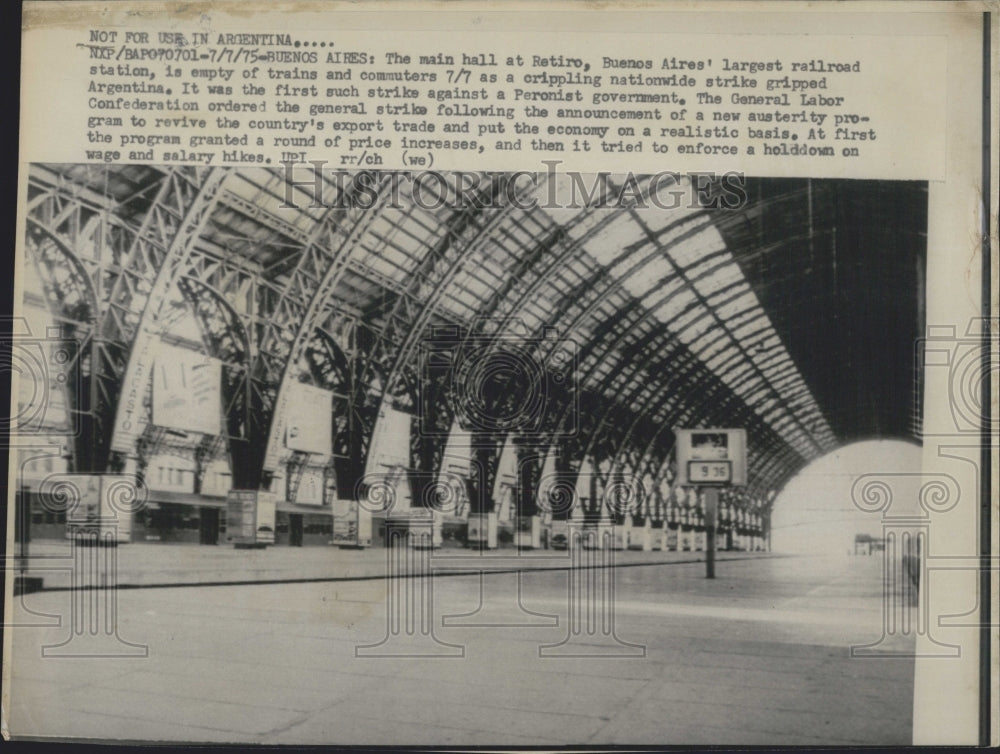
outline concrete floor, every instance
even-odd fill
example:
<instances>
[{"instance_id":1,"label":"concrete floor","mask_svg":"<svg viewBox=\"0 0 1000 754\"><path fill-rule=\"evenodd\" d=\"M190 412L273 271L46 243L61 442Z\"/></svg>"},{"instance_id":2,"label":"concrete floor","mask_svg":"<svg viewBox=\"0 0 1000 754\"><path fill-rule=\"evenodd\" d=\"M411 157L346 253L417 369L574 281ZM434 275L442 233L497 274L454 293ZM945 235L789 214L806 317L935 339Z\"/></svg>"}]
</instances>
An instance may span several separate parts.
<instances>
[{"instance_id":1,"label":"concrete floor","mask_svg":"<svg viewBox=\"0 0 1000 754\"><path fill-rule=\"evenodd\" d=\"M383 578L390 567L390 552L381 547L355 550L326 546L299 547L273 546L258 550L236 549L232 545L203 546L192 544L145 543L124 545L111 550L89 547L76 548L67 540L38 540L31 543L24 574L42 578L46 589L70 588L74 582L87 584L105 582L109 564L113 564L118 584L125 586L174 586L190 584L243 584L257 582ZM409 564L419 569L464 566L465 570L563 569L573 565L574 553L567 550L521 550L511 547L485 551L454 547L436 549L431 558L414 560ZM614 561L621 564L654 564L703 561L706 553L691 551L649 551L621 550L613 553ZM765 554L737 551L719 551L718 559L743 559L760 557Z\"/></svg>"},{"instance_id":2,"label":"concrete floor","mask_svg":"<svg viewBox=\"0 0 1000 754\"><path fill-rule=\"evenodd\" d=\"M882 634L881 566L878 557L756 558L720 563L715 581L705 580L703 563L525 572L488 574L434 578L119 590L117 594L117 637L102 632L110 624L92 609L110 608L105 592L50 591L28 595L14 607L12 696L4 702L13 736L292 744L537 745L580 744L901 745L910 743L913 679L912 640L902 636L884 645L900 657L851 658L850 646L875 642ZM72 633L73 616L86 621Z\"/></svg>"}]
</instances>

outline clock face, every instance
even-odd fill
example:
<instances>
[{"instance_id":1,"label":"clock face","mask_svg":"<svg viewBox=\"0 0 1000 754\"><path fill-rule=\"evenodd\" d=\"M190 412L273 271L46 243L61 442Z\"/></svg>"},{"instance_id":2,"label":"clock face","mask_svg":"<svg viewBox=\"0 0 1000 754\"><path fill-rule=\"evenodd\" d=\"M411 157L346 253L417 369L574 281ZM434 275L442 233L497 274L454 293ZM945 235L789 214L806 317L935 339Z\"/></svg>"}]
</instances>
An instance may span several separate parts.
<instances>
[{"instance_id":1,"label":"clock face","mask_svg":"<svg viewBox=\"0 0 1000 754\"><path fill-rule=\"evenodd\" d=\"M732 467L730 461L690 461L688 465L688 475L690 483L713 484L724 484L731 481Z\"/></svg>"}]
</instances>

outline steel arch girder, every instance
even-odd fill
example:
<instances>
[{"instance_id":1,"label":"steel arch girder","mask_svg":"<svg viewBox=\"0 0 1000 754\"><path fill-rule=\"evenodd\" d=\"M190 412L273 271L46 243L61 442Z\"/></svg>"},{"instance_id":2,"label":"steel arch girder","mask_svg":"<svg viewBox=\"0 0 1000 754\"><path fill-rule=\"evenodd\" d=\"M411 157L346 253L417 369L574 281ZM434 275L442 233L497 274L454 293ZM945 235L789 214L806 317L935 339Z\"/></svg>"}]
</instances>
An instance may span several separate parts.
<instances>
[{"instance_id":1,"label":"steel arch girder","mask_svg":"<svg viewBox=\"0 0 1000 754\"><path fill-rule=\"evenodd\" d=\"M526 287L519 298L512 305L504 306L505 301L498 295L490 303L489 312L503 311L503 318L516 319L523 306L529 302L547 282L547 274L558 267L573 255L580 253L587 238L597 233L625 212L620 210L609 214L579 239L565 241L563 250L557 255L557 260L542 269L536 269L537 265L530 262L526 268L536 275L535 280ZM594 290L593 283L602 279L603 267L599 269L576 288L563 294L552 317L542 325L543 329L552 327L552 323L567 314L570 304L578 304L582 294ZM598 291L595 299L583 307L581 312L574 317L574 325L589 315L612 293L621 289L621 284L609 280L603 291ZM688 223L695 223L696 228L688 233L697 232L702 229L703 211L671 223L661 230L660 235ZM616 263L657 243L647 239L629 245L617 256ZM655 249L646 253L642 261L634 266L634 271L642 268L656 253ZM638 302L615 317L617 323L638 307ZM585 357L599 339L595 336L589 341L584 353ZM557 227L552 238L554 243L565 237ZM504 294L511 292L515 286L506 286ZM557 427L562 425L565 419L564 415L558 422ZM547 421L550 425L553 418L547 417ZM536 333L534 340L541 342ZM572 410L568 404L565 410ZM577 365L582 364L582 360L578 360Z\"/></svg>"},{"instance_id":2,"label":"steel arch girder","mask_svg":"<svg viewBox=\"0 0 1000 754\"><path fill-rule=\"evenodd\" d=\"M53 238L68 237L62 244L66 249L73 248L81 269L89 277L93 300L87 395L91 429L78 437L75 469L103 470L108 466L110 450L127 445L114 435L120 426L116 420L122 409L121 390L130 367L130 358L144 313L151 304L158 308L182 266L175 263L178 257L191 251L185 240L198 234L185 224L202 218L202 187L214 182L207 178L213 171L183 166L164 172L159 180L116 205L111 198L72 184L48 169L37 165L29 182L36 194L29 199L29 222L48 228ZM113 214L131 201L145 200L146 194L156 194L137 229L128 225ZM145 407L136 399L129 407L145 419ZM86 257L80 258L74 249L86 250Z\"/></svg>"},{"instance_id":3,"label":"steel arch girder","mask_svg":"<svg viewBox=\"0 0 1000 754\"><path fill-rule=\"evenodd\" d=\"M386 399L405 382L418 390L421 377L413 370L411 360L420 338L436 311L436 303L449 283L489 238L489 230L512 211L509 206L491 216L486 210L495 204L491 201L484 207L465 207L452 218L441 240L436 247L429 250L416 271L409 278L404 292L397 298L393 308L386 317L386 325L378 335L372 352L368 354L365 376L357 386L356 402L363 403L371 393L370 373L375 364L388 364L385 380L380 391L374 396L376 417ZM419 438L416 428L411 437L412 458L420 465L436 463L443 451L443 441L439 437ZM434 401L445 413L436 415L439 424L450 423L451 407L446 400ZM488 189L493 196L501 187L498 178L492 178ZM365 461L369 452L370 435L363 440ZM418 298L420 290L427 290L431 293L423 299Z\"/></svg>"},{"instance_id":4,"label":"steel arch girder","mask_svg":"<svg viewBox=\"0 0 1000 754\"><path fill-rule=\"evenodd\" d=\"M127 359L120 382L121 388L109 449L113 452L127 453L133 450L135 441L146 425L145 413L138 400L130 401L128 397L142 395L152 370L153 351L161 333L160 312L170 290L175 287L197 240L213 209L222 184L229 174L229 169L211 168L194 173L190 178L183 178L177 173L170 174L136 237L130 260L143 259L148 271L156 271L149 292L144 295L136 291L130 274L122 274L111 294L111 304L115 313L103 323L102 334L130 343ZM116 310L123 292L131 305L129 313L123 306L121 317ZM136 314L134 302L142 302L141 310Z\"/></svg>"},{"instance_id":5,"label":"steel arch girder","mask_svg":"<svg viewBox=\"0 0 1000 754\"><path fill-rule=\"evenodd\" d=\"M286 423L286 411L292 383L296 382L295 367L307 348L316 328L325 314L332 293L349 267L349 261L356 247L357 242L377 216L377 211L366 209L353 209L354 218L346 235L337 221L343 215L350 218L351 211L334 211L331 207L318 224L273 312L269 312L258 355L251 369L255 379L277 384L273 405L259 426L268 428L261 462L262 472L268 474L277 470L281 445ZM292 344L285 346L281 333L294 332ZM377 190L385 183L384 178Z\"/></svg>"},{"instance_id":6,"label":"steel arch girder","mask_svg":"<svg viewBox=\"0 0 1000 754\"><path fill-rule=\"evenodd\" d=\"M643 309L642 303L657 291L655 286L642 296L633 300L605 327L609 333L625 323L615 338L609 338L602 349L597 349L598 336L591 337L581 355L578 364L582 371L583 364L593 356L593 361L584 379L580 381L581 386L586 385L589 378L605 356L626 341L637 325L651 318L655 309L686 288L681 287L656 303L656 307ZM616 264L652 244L657 247L652 252L646 253L641 261L633 266L633 273L641 269L659 250L656 239L630 245L615 261ZM678 227L691 223L695 226L686 231L675 242L682 240L705 229L701 212L672 224L667 228ZM612 292L620 289L620 285L616 283L610 285L574 319L571 328L576 326ZM646 340L654 340L661 335L654 330L631 345L628 350L633 350ZM684 271L674 265L674 269L660 280L662 284L683 275ZM696 264L726 253L724 249L701 258ZM566 419L565 415L556 422L560 427ZM631 322L633 314L639 315Z\"/></svg>"}]
</instances>

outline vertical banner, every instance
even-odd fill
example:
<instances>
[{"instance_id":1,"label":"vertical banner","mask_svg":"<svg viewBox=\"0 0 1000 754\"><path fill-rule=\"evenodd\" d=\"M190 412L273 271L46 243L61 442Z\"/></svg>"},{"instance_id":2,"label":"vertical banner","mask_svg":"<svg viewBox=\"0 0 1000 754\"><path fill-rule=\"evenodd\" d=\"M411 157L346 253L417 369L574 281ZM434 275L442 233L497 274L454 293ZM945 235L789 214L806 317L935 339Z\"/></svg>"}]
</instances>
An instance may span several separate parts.
<instances>
[{"instance_id":1,"label":"vertical banner","mask_svg":"<svg viewBox=\"0 0 1000 754\"><path fill-rule=\"evenodd\" d=\"M510 491L516 487L517 463L516 451L513 444L512 435L508 434L500 453L492 494L500 520L507 520L505 506ZM544 480L545 474L543 470L542 479Z\"/></svg>"},{"instance_id":2,"label":"vertical banner","mask_svg":"<svg viewBox=\"0 0 1000 754\"><path fill-rule=\"evenodd\" d=\"M459 423L456 419L452 424L445 447L441 464L441 469L437 482L451 487L455 502L454 509L445 512L458 517L465 517L468 513L468 496L465 484L471 473L471 446L472 440L471 433L462 429Z\"/></svg>"},{"instance_id":3,"label":"vertical banner","mask_svg":"<svg viewBox=\"0 0 1000 754\"><path fill-rule=\"evenodd\" d=\"M289 501L299 505L323 506L324 502L325 477L324 468L315 466L307 466L300 471L299 481L294 494L288 496Z\"/></svg>"},{"instance_id":4,"label":"vertical banner","mask_svg":"<svg viewBox=\"0 0 1000 754\"><path fill-rule=\"evenodd\" d=\"M153 372L152 399L152 423L157 426L212 435L220 434L222 426L221 379L222 375L221 361L198 352L161 343L156 354Z\"/></svg>"},{"instance_id":5,"label":"vertical banner","mask_svg":"<svg viewBox=\"0 0 1000 754\"><path fill-rule=\"evenodd\" d=\"M378 416L372 438L365 472L365 476L384 474L391 469L400 467L407 468L410 464L410 436L412 415L389 407L383 407Z\"/></svg>"},{"instance_id":6,"label":"vertical banner","mask_svg":"<svg viewBox=\"0 0 1000 754\"><path fill-rule=\"evenodd\" d=\"M370 484L386 485L392 488L394 504L389 512L390 517L410 509L413 501L406 471L410 465L410 439L411 425L413 418L411 414L383 406L376 421L366 462L364 478Z\"/></svg>"},{"instance_id":7,"label":"vertical banner","mask_svg":"<svg viewBox=\"0 0 1000 754\"><path fill-rule=\"evenodd\" d=\"M289 397L285 411L285 445L288 449L328 456L332 449L332 416L333 396L331 392L303 383L293 383L289 388Z\"/></svg>"},{"instance_id":8,"label":"vertical banner","mask_svg":"<svg viewBox=\"0 0 1000 754\"><path fill-rule=\"evenodd\" d=\"M118 401L110 446L111 450L128 453L134 451L135 443L145 427L146 420L142 397L149 383L149 374L154 364L155 356L162 346L160 338L165 329L165 322L161 315L170 290L176 285L177 278L184 272L188 258L195 246L194 239L198 238L214 207L215 198L229 172L223 168L211 168L202 174L199 189L184 202L169 183L164 185L164 200L183 203L183 218L170 239L163 258L145 298L145 308L139 315L123 377L120 397ZM155 221L156 213L150 212L148 216L149 225L141 230L139 235L158 232L162 229Z\"/></svg>"}]
</instances>

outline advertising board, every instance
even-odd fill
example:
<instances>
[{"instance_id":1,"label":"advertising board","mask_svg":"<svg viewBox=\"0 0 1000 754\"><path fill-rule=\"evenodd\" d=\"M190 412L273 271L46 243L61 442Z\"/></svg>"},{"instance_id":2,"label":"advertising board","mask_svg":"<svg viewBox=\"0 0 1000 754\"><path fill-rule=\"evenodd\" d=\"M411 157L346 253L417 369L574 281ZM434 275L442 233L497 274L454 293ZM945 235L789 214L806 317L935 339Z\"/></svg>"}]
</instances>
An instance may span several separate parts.
<instances>
[{"instance_id":1,"label":"advertising board","mask_svg":"<svg viewBox=\"0 0 1000 754\"><path fill-rule=\"evenodd\" d=\"M273 544L275 540L276 510L276 497L273 493L255 490L230 490L227 495L227 541L239 546L256 546Z\"/></svg>"},{"instance_id":2,"label":"advertising board","mask_svg":"<svg viewBox=\"0 0 1000 754\"><path fill-rule=\"evenodd\" d=\"M372 524L371 513L363 508L357 501L349 499L337 499L332 501L333 529L332 544L339 547L361 548L371 546L372 536Z\"/></svg>"}]
</instances>

